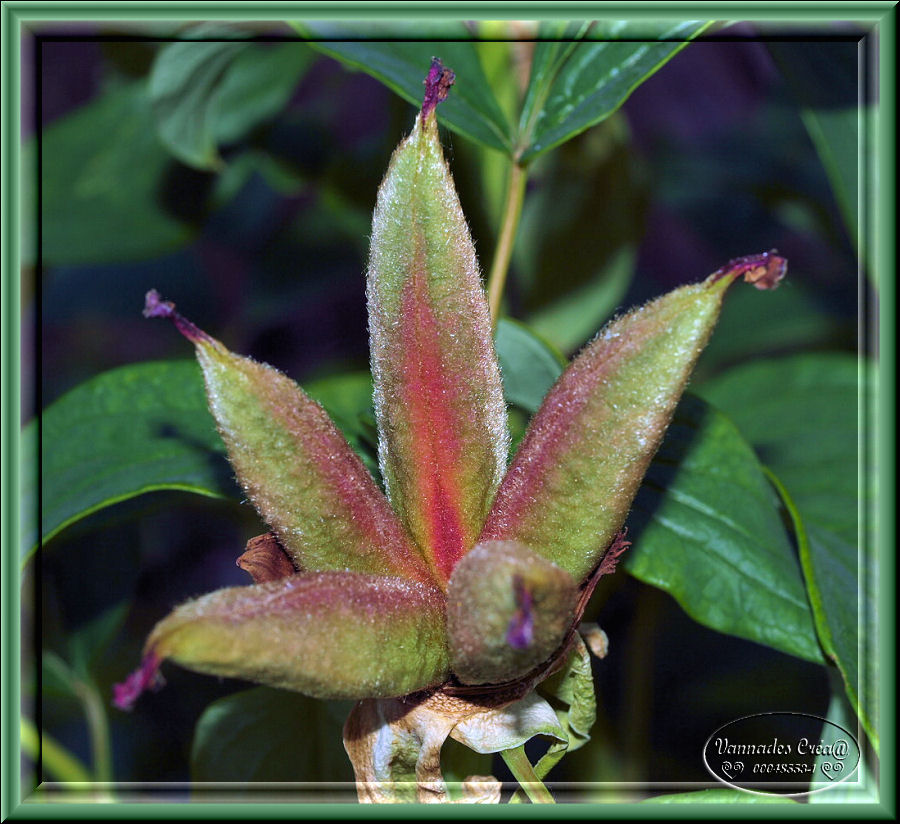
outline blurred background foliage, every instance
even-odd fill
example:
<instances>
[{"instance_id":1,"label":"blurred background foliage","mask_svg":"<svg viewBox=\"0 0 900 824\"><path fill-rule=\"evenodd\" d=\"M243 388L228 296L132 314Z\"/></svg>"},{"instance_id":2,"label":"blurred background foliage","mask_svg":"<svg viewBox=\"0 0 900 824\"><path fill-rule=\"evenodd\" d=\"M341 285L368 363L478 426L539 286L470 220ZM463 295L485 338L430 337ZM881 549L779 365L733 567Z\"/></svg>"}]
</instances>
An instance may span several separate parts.
<instances>
[{"instance_id":1,"label":"blurred background foliage","mask_svg":"<svg viewBox=\"0 0 900 824\"><path fill-rule=\"evenodd\" d=\"M25 540L25 574L35 587L44 692L29 697L44 734L44 777L72 780L66 752L95 778L120 781L345 781L353 778L339 740L344 707L166 668L167 689L146 696L129 716L110 709L111 686L129 671L151 626L177 602L221 586L246 583L233 561L261 525L236 492L207 418L196 418L203 394L185 372L189 354L181 337L140 317L144 292L154 287L230 348L279 367L320 397L359 450L372 458L364 273L374 197L393 148L411 126L425 69L416 56L437 53L457 72L457 85L440 113L445 148L485 271L496 249L510 154L528 160L527 191L505 296L506 321L499 328L514 434L519 434L561 366L614 313L713 271L730 258L775 247L791 261L788 281L773 294L735 288L691 387L725 413L708 425L751 446L810 516L809 531L779 514L809 621L808 653L792 653L703 626L671 585L654 580L664 566L630 559L631 572L604 579L586 617L598 620L611 639L610 656L594 664L599 710L591 741L553 770L550 781L708 781L700 756L704 741L722 723L756 712L787 708L825 716L833 690L820 648L855 668L854 624L857 589L817 593L817 533L831 561L856 553L857 352L870 346L863 324L874 293L856 211L858 145L857 42L851 38L768 43L743 26L723 30L734 39L696 42L670 52L612 102L591 98L601 121L584 131L553 86L570 68L565 52L575 41L446 43L247 42L239 28L205 25L188 31L197 42L133 39L105 26L102 39L43 40L36 51L40 111L26 151L39 166L40 222L31 262L37 286L26 311L39 318L38 379L27 414L59 404L43 431L43 552L28 562L34 535ZM115 487L90 506L78 495L142 460L142 410L158 404L193 427L190 441L164 455L179 484L143 479L141 489L159 491L117 502ZM116 367L137 363L100 401L80 384ZM276 30L280 36L337 37L347 30L313 23ZM466 37L530 36L529 29L463 26ZM544 30L549 38L603 38L573 22ZM657 505L637 502L631 533L639 539ZM528 83L528 64L552 67L543 86ZM691 555L672 561L674 577L692 578ZM806 541L807 603L799 573ZM481 762L478 770L504 776L502 765ZM587 82L571 70L568 86Z\"/></svg>"}]
</instances>

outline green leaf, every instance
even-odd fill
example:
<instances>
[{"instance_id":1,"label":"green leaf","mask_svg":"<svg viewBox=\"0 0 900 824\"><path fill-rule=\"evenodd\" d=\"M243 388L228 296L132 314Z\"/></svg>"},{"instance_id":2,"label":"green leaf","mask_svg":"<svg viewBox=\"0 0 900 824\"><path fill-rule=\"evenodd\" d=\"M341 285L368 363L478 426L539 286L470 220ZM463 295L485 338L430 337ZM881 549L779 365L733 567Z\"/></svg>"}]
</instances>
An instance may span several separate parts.
<instances>
[{"instance_id":1,"label":"green leaf","mask_svg":"<svg viewBox=\"0 0 900 824\"><path fill-rule=\"evenodd\" d=\"M51 650L45 650L41 657L41 689L43 697L65 698L81 702L81 696L79 689L79 677L65 660L55 652Z\"/></svg>"},{"instance_id":2,"label":"green leaf","mask_svg":"<svg viewBox=\"0 0 900 824\"><path fill-rule=\"evenodd\" d=\"M159 52L151 73L149 90L160 138L175 156L187 164L200 169L216 169L222 166L217 146L238 140L255 127L273 116L284 107L311 59L311 52L304 44L292 43L277 44L241 42L233 39L238 33L228 29L209 31L204 25L204 35L230 38L225 40L181 42L170 43Z\"/></svg>"},{"instance_id":3,"label":"green leaf","mask_svg":"<svg viewBox=\"0 0 900 824\"><path fill-rule=\"evenodd\" d=\"M532 53L530 74L523 101L520 117L520 132L528 135L541 115L557 73L593 25L586 21L542 21L539 27L537 42Z\"/></svg>"},{"instance_id":4,"label":"green leaf","mask_svg":"<svg viewBox=\"0 0 900 824\"><path fill-rule=\"evenodd\" d=\"M603 21L584 31L584 39L574 45L565 43L539 42L535 49L533 66L519 127L518 148L522 160L530 160L606 118L620 106L637 86L656 71L709 24L697 21L663 22L635 21Z\"/></svg>"},{"instance_id":5,"label":"green leaf","mask_svg":"<svg viewBox=\"0 0 900 824\"><path fill-rule=\"evenodd\" d=\"M671 594L693 619L717 630L761 643L810 661L823 661L799 564L782 523L776 498L751 447L724 415L696 398L686 396L676 411L675 418L644 479L628 522L635 545L625 556L625 565L634 576Z\"/></svg>"},{"instance_id":6,"label":"green leaf","mask_svg":"<svg viewBox=\"0 0 900 824\"><path fill-rule=\"evenodd\" d=\"M131 605L125 600L104 611L81 626L71 634L68 640L69 656L74 671L84 680L91 679L99 658L104 655L123 624Z\"/></svg>"},{"instance_id":7,"label":"green leaf","mask_svg":"<svg viewBox=\"0 0 900 824\"><path fill-rule=\"evenodd\" d=\"M867 550L864 555L866 582L862 587L858 577L859 551L858 546L859 508L869 506L872 486L869 478L859 476L860 399L864 410L871 408L872 377L867 364L850 355L830 353L801 355L740 366L698 388L704 397L728 414L784 487L799 516L798 539L820 640L843 674L849 697L877 748L878 720L874 644L877 619L873 585L877 580L877 559L871 536L865 535ZM860 673L858 618L862 608L868 649L863 661L870 669Z\"/></svg>"},{"instance_id":8,"label":"green leaf","mask_svg":"<svg viewBox=\"0 0 900 824\"><path fill-rule=\"evenodd\" d=\"M515 405L532 414L537 411L544 397L562 372L567 360L549 344L523 324L508 318L500 318L495 334L495 346L501 370L505 397L507 402Z\"/></svg>"},{"instance_id":9,"label":"green leaf","mask_svg":"<svg viewBox=\"0 0 900 824\"><path fill-rule=\"evenodd\" d=\"M845 778L835 786L834 781L814 781L810 788L824 790L809 794L809 804L862 803L874 803L878 801L878 784L867 762L867 754L863 747L856 775L841 776L839 772L836 778ZM825 725L823 732L823 740L827 736L831 741L836 737L842 737L844 732L849 732L855 736L858 728L854 709L848 702L845 694L839 689L832 694L827 714L827 720L836 726ZM833 758L825 754L817 757L814 770L814 776L820 776L825 774L822 767L827 761L831 767L835 762ZM834 777L834 768L828 771ZM831 742L825 739L826 744Z\"/></svg>"},{"instance_id":10,"label":"green leaf","mask_svg":"<svg viewBox=\"0 0 900 824\"><path fill-rule=\"evenodd\" d=\"M350 711L350 702L320 701L299 694L266 687L260 687L239 692L213 702L204 711L196 724L191 751L191 779L200 782L324 782L353 781L352 769L341 744L343 717Z\"/></svg>"},{"instance_id":11,"label":"green leaf","mask_svg":"<svg viewBox=\"0 0 900 824\"><path fill-rule=\"evenodd\" d=\"M839 319L833 316L798 279L790 281L790 274L788 281L776 290L766 292L753 289L734 289L723 306L719 324L698 364L696 376L698 381L740 361L768 355L778 355L786 351L832 345L835 339L846 334Z\"/></svg>"},{"instance_id":12,"label":"green leaf","mask_svg":"<svg viewBox=\"0 0 900 824\"><path fill-rule=\"evenodd\" d=\"M793 799L766 794L747 792L734 789L723 788L656 796L641 803L649 803L670 804L674 803L697 804L737 804L743 803L754 804L796 804Z\"/></svg>"},{"instance_id":13,"label":"green leaf","mask_svg":"<svg viewBox=\"0 0 900 824\"><path fill-rule=\"evenodd\" d=\"M107 91L86 105L49 126L43 133L41 151L41 252L43 265L117 262L151 257L176 248L189 241L190 230L166 213L160 199L161 181L170 157L156 137L145 85L143 81Z\"/></svg>"},{"instance_id":14,"label":"green leaf","mask_svg":"<svg viewBox=\"0 0 900 824\"><path fill-rule=\"evenodd\" d=\"M438 119L452 130L486 146L510 153L512 145L511 127L486 80L482 66L482 53L507 47L505 43L477 43L469 28L462 22L427 21L343 24L329 21L308 20L291 24L319 50L352 68L361 70L373 76L416 107L421 106L423 95L422 82L428 71L432 56L437 56L456 73L456 83L447 100L438 109Z\"/></svg>"},{"instance_id":15,"label":"green leaf","mask_svg":"<svg viewBox=\"0 0 900 824\"><path fill-rule=\"evenodd\" d=\"M766 44L785 77L788 86L801 107L801 116L824 167L848 231L858 250L864 252L859 243L858 198L858 160L861 150L861 123L867 112L859 106L858 74L859 50L856 41L841 42L804 42L784 43L770 42Z\"/></svg>"},{"instance_id":16,"label":"green leaf","mask_svg":"<svg viewBox=\"0 0 900 824\"><path fill-rule=\"evenodd\" d=\"M515 286L521 295L523 315L532 328L569 354L591 338L620 305L631 281L638 239L643 235L648 183L640 173L631 148L626 120L618 115L560 147L534 165L529 175L528 194L525 202L514 257ZM602 231L585 232L585 227L603 227Z\"/></svg>"},{"instance_id":17,"label":"green leaf","mask_svg":"<svg viewBox=\"0 0 900 824\"><path fill-rule=\"evenodd\" d=\"M42 472L41 540L46 542L66 526L98 509L152 490L180 489L220 498L237 498L241 495L231 479L231 471L225 459L223 445L208 410L200 371L195 361L147 363L122 367L98 376L73 389L44 411L41 418ZM34 548L34 544L22 546L26 558ZM25 431L37 429L34 422Z\"/></svg>"},{"instance_id":18,"label":"green leaf","mask_svg":"<svg viewBox=\"0 0 900 824\"><path fill-rule=\"evenodd\" d=\"M535 765L534 771L538 779L543 779L556 764L569 752L579 749L590 740L590 731L596 719L596 698L590 656L580 635L576 635L576 643L564 668L540 684L541 693L552 696L562 705L555 710L560 725L568 738L564 741L555 741ZM521 801L518 792L511 801Z\"/></svg>"},{"instance_id":19,"label":"green leaf","mask_svg":"<svg viewBox=\"0 0 900 824\"><path fill-rule=\"evenodd\" d=\"M286 163L265 151L249 149L236 155L225 167L217 177L212 195L213 203L219 207L226 205L241 191L254 174L258 174L273 191L286 196L298 196L307 187L303 177Z\"/></svg>"},{"instance_id":20,"label":"green leaf","mask_svg":"<svg viewBox=\"0 0 900 824\"><path fill-rule=\"evenodd\" d=\"M130 365L99 375L72 390L45 410L41 419L42 463L42 514L39 539L36 514L37 484L35 459L38 428L33 422L23 430L22 563L26 562L40 542L45 543L68 525L104 507L150 491L170 489L190 491L213 497L239 499L241 495L225 457L225 448L210 416L200 368L192 361L169 361ZM323 404L369 468L378 472L374 453L374 422L371 407L371 379L368 373L353 373L310 382L310 395Z\"/></svg>"}]
</instances>

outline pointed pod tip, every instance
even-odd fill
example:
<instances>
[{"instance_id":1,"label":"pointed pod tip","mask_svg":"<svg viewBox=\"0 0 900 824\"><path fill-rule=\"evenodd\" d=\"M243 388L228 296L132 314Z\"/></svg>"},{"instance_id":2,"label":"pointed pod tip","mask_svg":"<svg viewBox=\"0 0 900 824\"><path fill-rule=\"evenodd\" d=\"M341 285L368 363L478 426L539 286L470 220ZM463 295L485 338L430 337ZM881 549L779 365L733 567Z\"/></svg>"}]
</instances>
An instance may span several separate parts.
<instances>
[{"instance_id":1,"label":"pointed pod tip","mask_svg":"<svg viewBox=\"0 0 900 824\"><path fill-rule=\"evenodd\" d=\"M731 260L711 275L709 279L711 283L728 278L732 281L742 276L746 282L761 290L776 289L787 273L788 260L777 254L777 250L773 249L767 252L735 258Z\"/></svg>"},{"instance_id":2,"label":"pointed pod tip","mask_svg":"<svg viewBox=\"0 0 900 824\"><path fill-rule=\"evenodd\" d=\"M170 301L163 300L157 290L151 289L145 294L145 305L142 313L144 318L151 318L160 317L171 318L175 313L175 304Z\"/></svg>"},{"instance_id":3,"label":"pointed pod tip","mask_svg":"<svg viewBox=\"0 0 900 824\"><path fill-rule=\"evenodd\" d=\"M447 98L450 88L455 81L455 73L450 69L445 67L439 57L433 57L428 74L423 82L425 86L425 93L421 113L423 120L431 114L438 104Z\"/></svg>"},{"instance_id":4,"label":"pointed pod tip","mask_svg":"<svg viewBox=\"0 0 900 824\"><path fill-rule=\"evenodd\" d=\"M177 312L175 302L163 300L157 290L151 289L145 294L145 305L142 313L145 318L166 318L172 320L178 330L189 340L194 343L205 342L210 342L214 340L207 334Z\"/></svg>"},{"instance_id":5,"label":"pointed pod tip","mask_svg":"<svg viewBox=\"0 0 900 824\"><path fill-rule=\"evenodd\" d=\"M125 711L130 711L142 693L148 690L158 690L166 683L159 671L161 660L155 652L151 651L144 656L140 666L123 681L113 686L113 703L116 708Z\"/></svg>"}]
</instances>

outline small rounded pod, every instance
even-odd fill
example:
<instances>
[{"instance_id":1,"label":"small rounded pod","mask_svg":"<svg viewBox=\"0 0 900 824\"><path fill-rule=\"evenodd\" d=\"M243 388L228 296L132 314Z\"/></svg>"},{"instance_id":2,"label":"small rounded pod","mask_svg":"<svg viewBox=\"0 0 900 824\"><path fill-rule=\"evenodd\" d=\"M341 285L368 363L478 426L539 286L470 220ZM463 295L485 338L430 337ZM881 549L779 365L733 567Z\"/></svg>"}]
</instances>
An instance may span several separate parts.
<instances>
[{"instance_id":1,"label":"small rounded pod","mask_svg":"<svg viewBox=\"0 0 900 824\"><path fill-rule=\"evenodd\" d=\"M523 544L513 541L488 541L476 545L456 566L450 579L448 591L448 631L451 654L451 669L464 684L500 683L521 677L550 657L562 641L574 619L577 585L567 572L534 552Z\"/></svg>"}]
</instances>

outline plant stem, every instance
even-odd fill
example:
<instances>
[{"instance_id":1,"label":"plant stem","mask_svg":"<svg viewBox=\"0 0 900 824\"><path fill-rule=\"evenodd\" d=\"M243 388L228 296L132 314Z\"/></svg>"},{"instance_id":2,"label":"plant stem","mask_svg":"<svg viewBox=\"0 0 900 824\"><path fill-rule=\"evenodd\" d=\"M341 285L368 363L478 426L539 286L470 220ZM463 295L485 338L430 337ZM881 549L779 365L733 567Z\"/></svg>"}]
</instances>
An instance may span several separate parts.
<instances>
[{"instance_id":1,"label":"plant stem","mask_svg":"<svg viewBox=\"0 0 900 824\"><path fill-rule=\"evenodd\" d=\"M525 167L513 160L510 170L501 228L497 247L488 279L488 298L492 323L495 328L499 315L501 302L514 243L523 204L527 174Z\"/></svg>"},{"instance_id":2,"label":"plant stem","mask_svg":"<svg viewBox=\"0 0 900 824\"><path fill-rule=\"evenodd\" d=\"M30 719L22 717L20 721L20 741L23 752L33 761L41 766L48 775L61 782L89 783L94 779L89 771L78 759L46 733L40 734ZM38 776L38 783L42 780Z\"/></svg>"},{"instance_id":3,"label":"plant stem","mask_svg":"<svg viewBox=\"0 0 900 824\"><path fill-rule=\"evenodd\" d=\"M501 754L508 767L532 803L555 803L554 798L547 788L538 778L525 752L524 744L515 748L502 751Z\"/></svg>"},{"instance_id":4,"label":"plant stem","mask_svg":"<svg viewBox=\"0 0 900 824\"><path fill-rule=\"evenodd\" d=\"M78 687L78 691L83 703L91 742L92 757L95 780L102 782L113 782L113 772L110 745L109 726L105 706L94 684L80 681Z\"/></svg>"}]
</instances>

